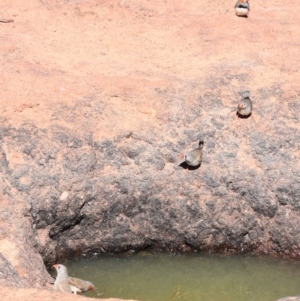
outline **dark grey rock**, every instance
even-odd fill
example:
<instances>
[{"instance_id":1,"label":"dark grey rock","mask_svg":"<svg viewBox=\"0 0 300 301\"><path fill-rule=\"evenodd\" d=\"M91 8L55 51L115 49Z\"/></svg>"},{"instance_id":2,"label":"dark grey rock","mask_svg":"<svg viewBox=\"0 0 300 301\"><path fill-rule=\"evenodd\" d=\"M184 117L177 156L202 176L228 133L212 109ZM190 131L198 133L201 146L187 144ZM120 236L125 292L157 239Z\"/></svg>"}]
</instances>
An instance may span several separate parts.
<instances>
[{"instance_id":1,"label":"dark grey rock","mask_svg":"<svg viewBox=\"0 0 300 301\"><path fill-rule=\"evenodd\" d=\"M299 222L300 176L297 153L300 148L300 132L289 123L292 113L273 124L274 106L264 108L271 114L264 124L254 126L251 119L235 119L234 112L230 116L230 105L220 98L222 86L227 85L229 80L236 76L228 74L226 78L208 79L206 93L195 92L199 97L192 101L195 107L185 106L183 94L178 95L171 89L156 90L160 95L167 94L174 116L157 128L151 128L117 133L109 138L94 140L91 132L77 132L61 126L38 128L29 123L19 128L7 125L0 128L1 149L0 160L4 194L10 202L21 200L29 206L23 216L31 220L31 243L47 263L64 256L92 252L117 252L149 247L173 251L180 250L194 250L277 253L296 258L300 257L300 232L296 226ZM201 167L188 170L177 164L179 153L188 148L196 147L200 139L204 140L203 159ZM92 111L85 100L80 100L73 109L95 117L104 110L100 101L91 99L97 110ZM260 102L264 96L277 95L272 89L255 92L256 103ZM21 164L12 160L12 154L18 154ZM0 235L8 235L8 231L1 229ZM241 74L238 80L242 81L248 76ZM236 98L238 91L233 91L232 99ZM218 115L218 109L224 109L224 113ZM75 124L77 116L73 121L71 114L68 118ZM188 89L197 89L192 84ZM71 107L61 108L65 112ZM237 106L235 99L231 105Z\"/></svg>"}]
</instances>

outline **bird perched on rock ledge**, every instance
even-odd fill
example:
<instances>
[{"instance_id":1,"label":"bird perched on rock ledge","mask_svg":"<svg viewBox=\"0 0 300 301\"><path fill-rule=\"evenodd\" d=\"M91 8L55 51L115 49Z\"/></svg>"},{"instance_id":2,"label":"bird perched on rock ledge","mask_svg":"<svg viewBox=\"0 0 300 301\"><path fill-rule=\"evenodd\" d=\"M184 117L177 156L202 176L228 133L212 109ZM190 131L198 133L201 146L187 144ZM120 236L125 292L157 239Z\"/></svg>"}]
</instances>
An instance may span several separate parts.
<instances>
[{"instance_id":1,"label":"bird perched on rock ledge","mask_svg":"<svg viewBox=\"0 0 300 301\"><path fill-rule=\"evenodd\" d=\"M250 98L250 94L249 91L247 91L243 93L243 98L239 103L237 109L238 115L242 117L246 117L250 115L252 111L252 102Z\"/></svg>"},{"instance_id":2,"label":"bird perched on rock ledge","mask_svg":"<svg viewBox=\"0 0 300 301\"><path fill-rule=\"evenodd\" d=\"M201 164L203 155L202 151L204 143L205 142L201 140L200 142L199 140L199 146L191 151L184 151L184 152L180 154L180 158L184 159L185 162L190 166L197 166Z\"/></svg>"},{"instance_id":3,"label":"bird perched on rock ledge","mask_svg":"<svg viewBox=\"0 0 300 301\"><path fill-rule=\"evenodd\" d=\"M240 16L244 17L248 17L249 12L250 10L250 6L248 0L238 0L235 5L235 10L237 15Z\"/></svg>"}]
</instances>

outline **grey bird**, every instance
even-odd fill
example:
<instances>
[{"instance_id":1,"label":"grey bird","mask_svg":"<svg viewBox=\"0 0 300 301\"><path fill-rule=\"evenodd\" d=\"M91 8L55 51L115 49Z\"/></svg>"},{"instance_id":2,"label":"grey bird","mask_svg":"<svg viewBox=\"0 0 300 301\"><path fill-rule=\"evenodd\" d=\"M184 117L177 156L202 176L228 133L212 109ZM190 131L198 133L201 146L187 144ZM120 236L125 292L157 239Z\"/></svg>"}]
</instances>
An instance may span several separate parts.
<instances>
[{"instance_id":1,"label":"grey bird","mask_svg":"<svg viewBox=\"0 0 300 301\"><path fill-rule=\"evenodd\" d=\"M203 150L204 141L201 140L200 139L198 148L196 148L191 151L184 151L184 152L180 154L180 158L184 159L185 162L190 166L197 166L201 164L203 155L202 148Z\"/></svg>"},{"instance_id":2,"label":"grey bird","mask_svg":"<svg viewBox=\"0 0 300 301\"><path fill-rule=\"evenodd\" d=\"M71 286L72 289L72 286L76 288L77 290L77 292L83 292L95 290L95 287L92 282L88 281L78 278L72 277L68 277L69 283Z\"/></svg>"},{"instance_id":3,"label":"grey bird","mask_svg":"<svg viewBox=\"0 0 300 301\"><path fill-rule=\"evenodd\" d=\"M72 293L68 278L68 273L67 269L64 265L60 264L56 264L52 266L56 269L57 273L57 275L56 279L54 283L54 290L68 293Z\"/></svg>"},{"instance_id":4,"label":"grey bird","mask_svg":"<svg viewBox=\"0 0 300 301\"><path fill-rule=\"evenodd\" d=\"M235 5L235 10L237 15L239 16L248 17L250 10L250 6L248 0L238 0Z\"/></svg>"},{"instance_id":5,"label":"grey bird","mask_svg":"<svg viewBox=\"0 0 300 301\"><path fill-rule=\"evenodd\" d=\"M252 110L252 102L250 98L250 94L249 91L245 91L247 92L244 92L243 97L239 103L237 109L238 114L243 117L249 116L251 114Z\"/></svg>"}]
</instances>

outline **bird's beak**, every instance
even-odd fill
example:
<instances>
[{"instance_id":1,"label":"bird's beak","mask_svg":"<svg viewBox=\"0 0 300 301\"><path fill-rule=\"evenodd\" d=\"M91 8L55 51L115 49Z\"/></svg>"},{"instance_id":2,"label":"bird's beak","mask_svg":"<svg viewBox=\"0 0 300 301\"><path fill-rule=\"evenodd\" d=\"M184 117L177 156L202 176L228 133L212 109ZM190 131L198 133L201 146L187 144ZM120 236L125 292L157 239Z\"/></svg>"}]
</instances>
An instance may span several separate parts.
<instances>
[{"instance_id":1,"label":"bird's beak","mask_svg":"<svg viewBox=\"0 0 300 301\"><path fill-rule=\"evenodd\" d=\"M183 153L180 153L179 156L182 160L184 157Z\"/></svg>"},{"instance_id":2,"label":"bird's beak","mask_svg":"<svg viewBox=\"0 0 300 301\"><path fill-rule=\"evenodd\" d=\"M56 264L55 264L53 266L56 270L58 265Z\"/></svg>"}]
</instances>

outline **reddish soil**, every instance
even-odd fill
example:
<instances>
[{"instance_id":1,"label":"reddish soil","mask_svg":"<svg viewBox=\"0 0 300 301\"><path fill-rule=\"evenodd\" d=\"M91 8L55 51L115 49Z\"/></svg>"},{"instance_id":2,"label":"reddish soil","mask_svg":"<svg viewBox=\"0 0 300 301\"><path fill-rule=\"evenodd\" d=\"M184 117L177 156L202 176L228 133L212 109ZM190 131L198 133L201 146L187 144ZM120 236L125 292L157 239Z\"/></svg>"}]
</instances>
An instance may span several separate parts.
<instances>
[{"instance_id":1,"label":"reddish soil","mask_svg":"<svg viewBox=\"0 0 300 301\"><path fill-rule=\"evenodd\" d=\"M299 52L300 20L297 1L290 1L288 7L283 0L272 1L269 5L262 1L256 1L251 6L251 13L248 19L237 17L234 12L232 1L213 2L208 0L194 1L157 1L138 0L133 2L124 0L114 1L80 1L44 0L27 2L3 0L0 5L1 18L14 19L14 23L0 23L2 64L2 76L0 80L0 113L7 121L16 124L29 119L43 126L64 122L66 126L81 129L93 129L97 136L110 136L115 132L159 125L159 122L166 122L173 112L167 109L166 99L157 97L154 88L179 90L188 84L200 86L210 74L216 76L226 70L234 71L238 74L245 73L249 75L247 86L243 88L253 90L269 86L278 85L286 87L286 93L281 101L297 97L299 78ZM87 121L80 117L86 112L77 112L75 124L73 114L60 118L54 113L62 106L76 106L76 101L91 98L109 98L110 104L104 109L107 118ZM227 91L220 91L220 96L227 98L228 105L232 105L232 91L240 89L238 81L233 78ZM191 100L196 96L185 91L186 101ZM203 93L208 92L209 87L203 87Z\"/></svg>"}]
</instances>

